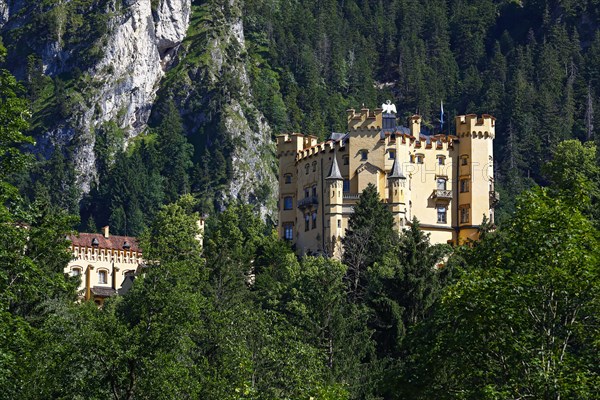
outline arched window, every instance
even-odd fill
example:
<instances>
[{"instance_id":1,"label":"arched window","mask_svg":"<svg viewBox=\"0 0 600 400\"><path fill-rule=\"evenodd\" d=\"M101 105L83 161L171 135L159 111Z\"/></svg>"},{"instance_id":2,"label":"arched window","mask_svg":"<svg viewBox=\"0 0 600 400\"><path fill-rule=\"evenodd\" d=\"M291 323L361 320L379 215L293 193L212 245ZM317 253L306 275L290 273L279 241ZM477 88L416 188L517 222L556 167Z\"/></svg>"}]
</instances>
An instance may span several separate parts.
<instances>
[{"instance_id":1,"label":"arched window","mask_svg":"<svg viewBox=\"0 0 600 400\"><path fill-rule=\"evenodd\" d=\"M315 161L313 161L312 166L312 171L315 172L316 172L317 162Z\"/></svg>"},{"instance_id":2,"label":"arched window","mask_svg":"<svg viewBox=\"0 0 600 400\"><path fill-rule=\"evenodd\" d=\"M71 276L80 276L82 273L82 268L77 266L78 267L72 267L71 272Z\"/></svg>"},{"instance_id":3,"label":"arched window","mask_svg":"<svg viewBox=\"0 0 600 400\"><path fill-rule=\"evenodd\" d=\"M305 166L305 174L307 174L308 176L310 168L310 164L307 163Z\"/></svg>"}]
</instances>

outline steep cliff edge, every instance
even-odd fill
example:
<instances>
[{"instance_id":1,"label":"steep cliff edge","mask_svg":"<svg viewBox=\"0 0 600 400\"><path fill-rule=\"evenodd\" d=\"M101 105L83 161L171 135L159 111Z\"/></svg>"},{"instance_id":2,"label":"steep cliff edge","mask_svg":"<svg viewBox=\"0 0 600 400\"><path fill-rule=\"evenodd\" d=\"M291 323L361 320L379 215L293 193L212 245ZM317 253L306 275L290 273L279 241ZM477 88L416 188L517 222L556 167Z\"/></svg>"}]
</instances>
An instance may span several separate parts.
<instances>
[{"instance_id":1,"label":"steep cliff edge","mask_svg":"<svg viewBox=\"0 0 600 400\"><path fill-rule=\"evenodd\" d=\"M161 100L171 98L177 103L189 138L195 145L196 167L193 178L195 190L216 199L221 205L235 199L260 205L263 214L275 209L274 195L277 191L275 173L276 169L271 129L262 113L255 106L246 64L247 58L240 0L215 0L193 7L193 17L189 31L177 56L176 66L165 75L159 94Z\"/></svg>"},{"instance_id":2,"label":"steep cliff edge","mask_svg":"<svg viewBox=\"0 0 600 400\"><path fill-rule=\"evenodd\" d=\"M0 2L0 23L3 27L2 33L8 40L9 54L13 56L12 69L19 76L27 80L31 74L30 65L19 64L19 54L27 51L31 59L39 60L42 75L54 78L52 94L37 108L37 119L46 114L37 131L41 151L48 154L56 147L69 147L77 174L77 184L83 193L88 193L92 182L97 179L94 150L95 130L108 121L114 122L124 131L127 138L134 137L145 128L160 81L185 35L189 24L191 0L161 0L153 7L154 0L113 1L84 1L78 8L72 8L59 2L49 7L38 6L26 1ZM57 93L56 80L65 81L64 100ZM36 32L47 34L43 39L30 37ZM80 15L87 9L89 15ZM15 35L19 31L24 31L21 36Z\"/></svg>"},{"instance_id":3,"label":"steep cliff edge","mask_svg":"<svg viewBox=\"0 0 600 400\"><path fill-rule=\"evenodd\" d=\"M211 0L192 7L192 0L84 0L77 2L34 2L30 0L0 0L0 32L9 51L8 66L28 87L34 112L33 131L37 139L39 151L49 157L57 148L65 153L75 169L76 186L84 195L100 182L98 169L97 134L107 131L107 126L118 129L123 147L153 124L151 117L165 99L173 99L183 120L188 139L195 147L192 190L219 207L235 199L260 205L264 215L275 206L273 195L276 191L274 155L270 128L264 117L254 104L249 77L245 64L247 56L240 1Z\"/></svg>"}]
</instances>

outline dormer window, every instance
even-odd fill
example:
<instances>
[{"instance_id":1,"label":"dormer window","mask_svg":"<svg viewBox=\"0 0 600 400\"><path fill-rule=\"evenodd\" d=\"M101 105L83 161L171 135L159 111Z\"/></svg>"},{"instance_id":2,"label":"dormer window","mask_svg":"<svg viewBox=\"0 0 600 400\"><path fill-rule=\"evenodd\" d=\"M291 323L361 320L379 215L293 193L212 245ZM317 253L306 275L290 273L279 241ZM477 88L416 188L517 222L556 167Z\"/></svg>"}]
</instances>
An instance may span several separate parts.
<instances>
[{"instance_id":1,"label":"dormer window","mask_svg":"<svg viewBox=\"0 0 600 400\"><path fill-rule=\"evenodd\" d=\"M99 246L99 242L97 238L93 238L91 242L91 244L94 248L95 247Z\"/></svg>"}]
</instances>

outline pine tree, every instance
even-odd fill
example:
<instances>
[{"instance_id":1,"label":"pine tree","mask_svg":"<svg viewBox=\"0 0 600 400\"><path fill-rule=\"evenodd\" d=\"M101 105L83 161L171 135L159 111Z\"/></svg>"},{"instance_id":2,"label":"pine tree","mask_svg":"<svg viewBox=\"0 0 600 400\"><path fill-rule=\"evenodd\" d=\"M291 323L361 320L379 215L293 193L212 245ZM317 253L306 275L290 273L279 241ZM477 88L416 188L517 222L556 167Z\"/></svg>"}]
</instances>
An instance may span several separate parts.
<instances>
[{"instance_id":1,"label":"pine tree","mask_svg":"<svg viewBox=\"0 0 600 400\"><path fill-rule=\"evenodd\" d=\"M349 220L346 234L342 241L344 247L343 262L349 267L346 278L351 298L357 302L362 300L367 286L367 269L375 264L384 260L388 252L392 251L396 243L398 235L394 232L392 215L386 204L381 201L375 185L369 184L362 192Z\"/></svg>"}]
</instances>

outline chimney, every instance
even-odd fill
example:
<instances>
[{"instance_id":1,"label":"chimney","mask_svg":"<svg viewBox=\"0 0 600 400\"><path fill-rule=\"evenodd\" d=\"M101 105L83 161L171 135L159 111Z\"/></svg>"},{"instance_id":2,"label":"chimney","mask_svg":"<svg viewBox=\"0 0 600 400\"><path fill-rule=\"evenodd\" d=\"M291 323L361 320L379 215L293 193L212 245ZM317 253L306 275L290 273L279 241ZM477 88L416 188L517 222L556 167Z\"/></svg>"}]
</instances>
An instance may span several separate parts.
<instances>
[{"instance_id":1,"label":"chimney","mask_svg":"<svg viewBox=\"0 0 600 400\"><path fill-rule=\"evenodd\" d=\"M104 238L109 238L110 234L109 236L109 226L107 225L102 228Z\"/></svg>"}]
</instances>

